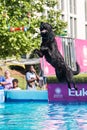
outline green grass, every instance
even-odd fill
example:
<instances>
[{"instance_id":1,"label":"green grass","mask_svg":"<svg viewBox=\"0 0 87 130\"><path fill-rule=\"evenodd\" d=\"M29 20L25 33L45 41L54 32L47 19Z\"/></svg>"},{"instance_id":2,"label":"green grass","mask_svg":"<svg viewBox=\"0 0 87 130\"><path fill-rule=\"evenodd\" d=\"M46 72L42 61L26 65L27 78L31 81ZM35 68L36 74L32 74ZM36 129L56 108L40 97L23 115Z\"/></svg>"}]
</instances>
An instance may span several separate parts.
<instances>
[{"instance_id":1,"label":"green grass","mask_svg":"<svg viewBox=\"0 0 87 130\"><path fill-rule=\"evenodd\" d=\"M87 73L81 74L81 73L78 75L74 76L75 82L80 83L87 83ZM51 76L47 78L47 82L50 83L58 83L59 82L56 77L57 76Z\"/></svg>"},{"instance_id":2,"label":"green grass","mask_svg":"<svg viewBox=\"0 0 87 130\"><path fill-rule=\"evenodd\" d=\"M12 72L11 68L10 70L12 74L10 75L14 78L17 78L19 82L19 87L22 89L26 89L26 79L24 74L20 73L17 72L20 72L16 70L16 73L12 73ZM87 73L81 73L78 75L74 76L75 82L78 83L87 83ZM47 78L47 83L58 83L59 82L56 77L57 76L50 76L48 77Z\"/></svg>"},{"instance_id":3,"label":"green grass","mask_svg":"<svg viewBox=\"0 0 87 130\"><path fill-rule=\"evenodd\" d=\"M75 81L79 83L79 82L82 83L87 83L87 73L80 73L79 75L75 76L74 75Z\"/></svg>"},{"instance_id":4,"label":"green grass","mask_svg":"<svg viewBox=\"0 0 87 130\"><path fill-rule=\"evenodd\" d=\"M87 83L87 73L83 73L85 74L80 74L76 76L74 76L75 82L78 83ZM19 81L19 87L23 89L26 89L26 81L25 76L23 77L22 75L22 77L18 75L13 75L13 77L18 79ZM57 76L49 76L51 77L47 77L47 83L58 83L58 81L56 77Z\"/></svg>"},{"instance_id":5,"label":"green grass","mask_svg":"<svg viewBox=\"0 0 87 130\"><path fill-rule=\"evenodd\" d=\"M86 73L84 74L80 74L76 76L74 76L75 82L78 83L87 83L87 74ZM14 75L14 78L17 78L19 81L19 87L23 88L21 89L26 89L26 81L25 77L21 77L18 75ZM58 81L56 77L57 76L49 76L51 77L47 77L47 83L58 83Z\"/></svg>"}]
</instances>

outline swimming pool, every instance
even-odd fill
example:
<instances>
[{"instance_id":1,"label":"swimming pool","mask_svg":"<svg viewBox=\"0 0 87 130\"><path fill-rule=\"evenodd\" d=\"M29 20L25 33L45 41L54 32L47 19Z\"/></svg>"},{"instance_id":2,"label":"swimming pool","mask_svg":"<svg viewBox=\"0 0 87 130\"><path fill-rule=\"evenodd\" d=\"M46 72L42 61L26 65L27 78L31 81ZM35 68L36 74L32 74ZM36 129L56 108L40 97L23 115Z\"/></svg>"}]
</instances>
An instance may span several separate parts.
<instances>
[{"instance_id":1,"label":"swimming pool","mask_svg":"<svg viewBox=\"0 0 87 130\"><path fill-rule=\"evenodd\" d=\"M15 103L11 102L0 104L0 130L87 130L87 103L56 103L40 102L36 102L30 101L32 102L22 102L18 103L14 102Z\"/></svg>"}]
</instances>

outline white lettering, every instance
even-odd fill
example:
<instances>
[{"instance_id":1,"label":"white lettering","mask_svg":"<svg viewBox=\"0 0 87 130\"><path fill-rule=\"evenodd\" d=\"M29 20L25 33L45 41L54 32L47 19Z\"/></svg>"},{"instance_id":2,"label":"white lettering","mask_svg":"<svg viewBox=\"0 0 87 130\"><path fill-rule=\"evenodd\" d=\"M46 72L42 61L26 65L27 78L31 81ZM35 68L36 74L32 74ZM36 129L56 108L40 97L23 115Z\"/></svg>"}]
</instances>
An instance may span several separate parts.
<instances>
[{"instance_id":1,"label":"white lettering","mask_svg":"<svg viewBox=\"0 0 87 130\"><path fill-rule=\"evenodd\" d=\"M62 98L64 96L62 95L54 94L54 98Z\"/></svg>"},{"instance_id":2,"label":"white lettering","mask_svg":"<svg viewBox=\"0 0 87 130\"><path fill-rule=\"evenodd\" d=\"M72 89L69 89L68 93L69 91L69 96L75 96L75 91L72 87Z\"/></svg>"},{"instance_id":3,"label":"white lettering","mask_svg":"<svg viewBox=\"0 0 87 130\"><path fill-rule=\"evenodd\" d=\"M80 89L79 93L77 90L75 93L76 96L82 96L82 91Z\"/></svg>"},{"instance_id":4,"label":"white lettering","mask_svg":"<svg viewBox=\"0 0 87 130\"><path fill-rule=\"evenodd\" d=\"M86 91L83 87L83 96L87 96L87 89Z\"/></svg>"},{"instance_id":5,"label":"white lettering","mask_svg":"<svg viewBox=\"0 0 87 130\"><path fill-rule=\"evenodd\" d=\"M70 91L70 88L68 92L69 96L78 96L76 97L83 96L87 96L87 90L85 90L85 88L80 89L82 90L76 91L73 87Z\"/></svg>"}]
</instances>

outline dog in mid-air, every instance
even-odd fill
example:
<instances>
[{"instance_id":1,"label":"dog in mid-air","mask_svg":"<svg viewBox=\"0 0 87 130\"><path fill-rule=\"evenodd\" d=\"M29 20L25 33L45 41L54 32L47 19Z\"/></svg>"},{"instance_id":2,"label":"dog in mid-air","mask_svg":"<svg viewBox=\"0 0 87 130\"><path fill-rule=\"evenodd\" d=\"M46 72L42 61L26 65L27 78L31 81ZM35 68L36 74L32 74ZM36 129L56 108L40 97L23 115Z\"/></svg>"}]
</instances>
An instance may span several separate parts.
<instances>
[{"instance_id":1,"label":"dog in mid-air","mask_svg":"<svg viewBox=\"0 0 87 130\"><path fill-rule=\"evenodd\" d=\"M72 89L71 88L71 84L72 82L73 86L75 89L76 90L78 89L73 78L73 75L75 75L79 74L80 70L80 68L78 64L76 62L77 70L75 71L73 71L65 62L63 57L59 51L58 48L55 38L55 35L52 29L52 26L51 25L47 23L41 22L40 27L40 33L42 38L42 42L40 48L40 50L36 49L33 51L38 54L39 57L41 57L45 56L46 59L48 63L49 63L55 68L55 72L57 77L60 83L61 82L67 82L68 86L68 88Z\"/></svg>"}]
</instances>

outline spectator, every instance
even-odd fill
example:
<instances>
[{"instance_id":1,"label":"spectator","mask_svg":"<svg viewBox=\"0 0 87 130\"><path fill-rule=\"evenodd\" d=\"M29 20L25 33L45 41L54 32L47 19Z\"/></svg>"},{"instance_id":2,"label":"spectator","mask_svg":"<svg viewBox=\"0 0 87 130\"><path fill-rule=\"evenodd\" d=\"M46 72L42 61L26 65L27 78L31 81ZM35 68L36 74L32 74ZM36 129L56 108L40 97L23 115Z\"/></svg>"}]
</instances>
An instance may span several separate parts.
<instances>
[{"instance_id":1,"label":"spectator","mask_svg":"<svg viewBox=\"0 0 87 130\"><path fill-rule=\"evenodd\" d=\"M10 74L9 70L6 70L4 74L5 74L5 78L6 80L5 85L5 89L9 89L13 88L12 79L13 81L13 79Z\"/></svg>"},{"instance_id":2,"label":"spectator","mask_svg":"<svg viewBox=\"0 0 87 130\"><path fill-rule=\"evenodd\" d=\"M39 76L37 75L36 70L35 70L33 65L30 65L26 74L26 75L27 89L33 90L31 89L36 89L37 84L39 80Z\"/></svg>"},{"instance_id":3,"label":"spectator","mask_svg":"<svg viewBox=\"0 0 87 130\"><path fill-rule=\"evenodd\" d=\"M44 74L43 70L41 69L40 73L40 77L39 84L40 88L44 89L45 91L47 88L47 79L45 75Z\"/></svg>"},{"instance_id":4,"label":"spectator","mask_svg":"<svg viewBox=\"0 0 87 130\"><path fill-rule=\"evenodd\" d=\"M18 84L18 79L13 79L12 84L13 82L13 89L16 90L21 90L21 89Z\"/></svg>"},{"instance_id":5,"label":"spectator","mask_svg":"<svg viewBox=\"0 0 87 130\"><path fill-rule=\"evenodd\" d=\"M3 77L2 74L2 68L0 68L0 89L4 89L5 79L4 75Z\"/></svg>"}]
</instances>

